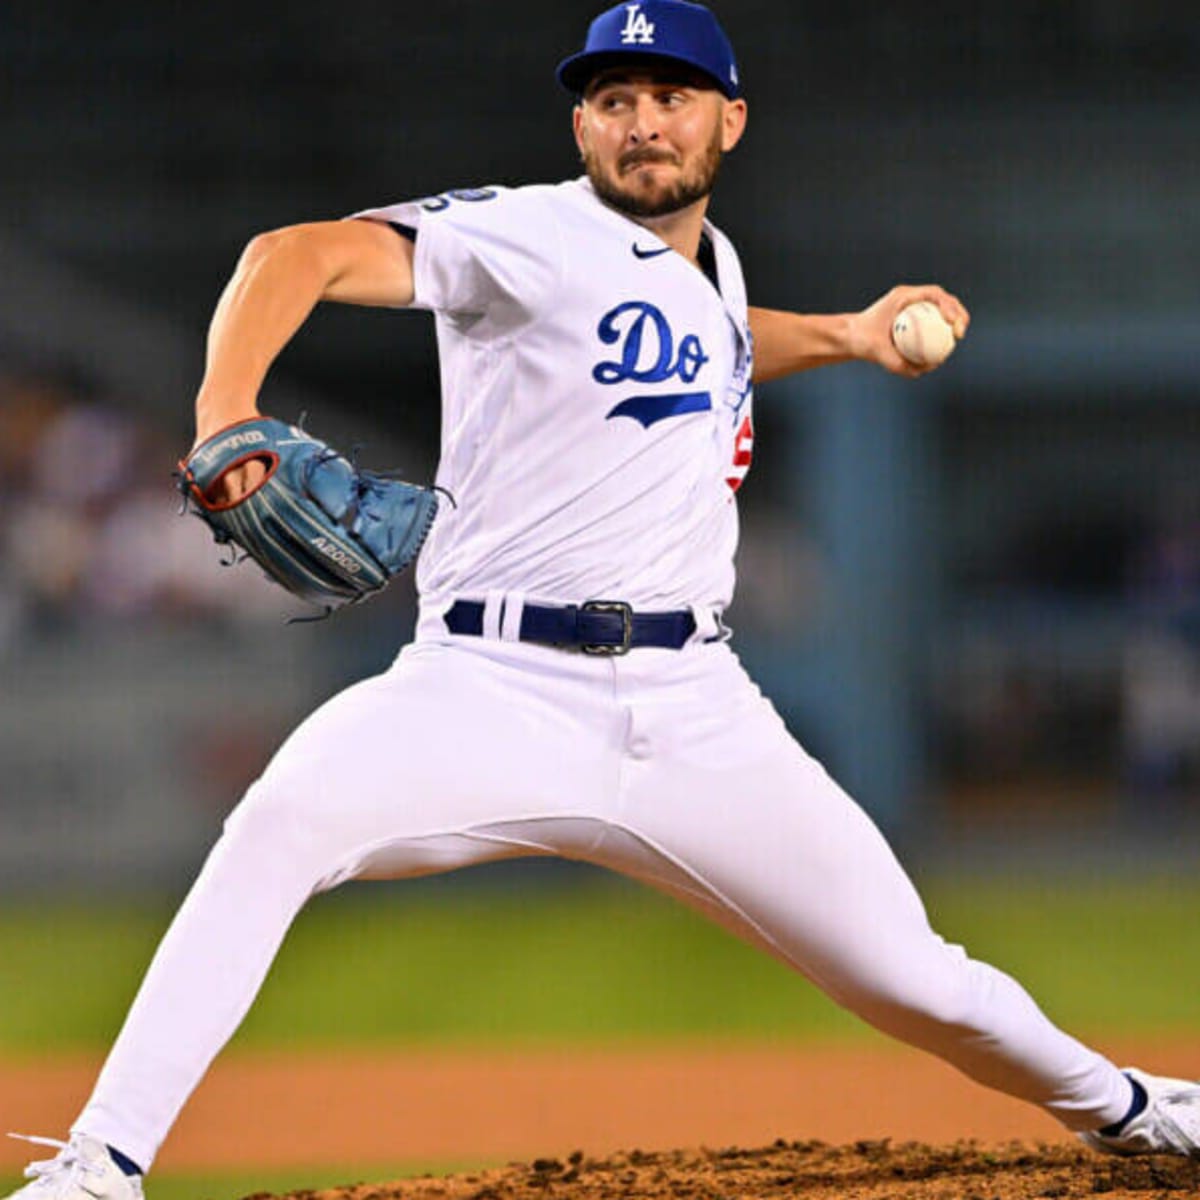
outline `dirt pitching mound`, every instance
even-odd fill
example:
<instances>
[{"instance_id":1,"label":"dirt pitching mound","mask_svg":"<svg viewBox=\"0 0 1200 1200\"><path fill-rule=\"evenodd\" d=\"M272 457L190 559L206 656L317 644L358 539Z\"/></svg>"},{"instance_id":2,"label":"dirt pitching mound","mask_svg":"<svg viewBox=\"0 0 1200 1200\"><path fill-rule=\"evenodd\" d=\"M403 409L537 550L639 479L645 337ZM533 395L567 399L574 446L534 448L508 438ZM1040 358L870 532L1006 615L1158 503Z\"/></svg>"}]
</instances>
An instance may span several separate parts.
<instances>
[{"instance_id":1,"label":"dirt pitching mound","mask_svg":"<svg viewBox=\"0 0 1200 1200\"><path fill-rule=\"evenodd\" d=\"M1200 1196L1200 1163L1162 1157L1129 1159L1105 1158L1072 1146L1031 1145L1015 1142L991 1147L968 1141L942 1148L913 1142L863 1141L847 1146L781 1140L766 1148L657 1152L632 1151L597 1160L577 1152L565 1160L544 1159L476 1173L444 1177L427 1176L388 1184L363 1184L328 1190L295 1192L288 1200L577 1200L640 1200L644 1198L682 1198L686 1200L749 1200L802 1197L806 1200L893 1200L1003 1200L1103 1196L1110 1200L1131 1197Z\"/></svg>"}]
</instances>

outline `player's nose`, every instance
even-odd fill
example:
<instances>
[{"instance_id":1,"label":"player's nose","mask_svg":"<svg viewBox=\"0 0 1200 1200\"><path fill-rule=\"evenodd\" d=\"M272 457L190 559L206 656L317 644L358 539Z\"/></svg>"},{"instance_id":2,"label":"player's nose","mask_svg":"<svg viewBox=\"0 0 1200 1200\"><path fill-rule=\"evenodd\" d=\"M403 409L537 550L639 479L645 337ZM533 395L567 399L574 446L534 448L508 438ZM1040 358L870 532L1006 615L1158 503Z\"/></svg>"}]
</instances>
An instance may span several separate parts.
<instances>
[{"instance_id":1,"label":"player's nose","mask_svg":"<svg viewBox=\"0 0 1200 1200\"><path fill-rule=\"evenodd\" d=\"M629 139L634 144L644 144L645 142L657 140L661 135L658 108L652 97L644 94L638 96L633 112L633 118L629 131Z\"/></svg>"}]
</instances>

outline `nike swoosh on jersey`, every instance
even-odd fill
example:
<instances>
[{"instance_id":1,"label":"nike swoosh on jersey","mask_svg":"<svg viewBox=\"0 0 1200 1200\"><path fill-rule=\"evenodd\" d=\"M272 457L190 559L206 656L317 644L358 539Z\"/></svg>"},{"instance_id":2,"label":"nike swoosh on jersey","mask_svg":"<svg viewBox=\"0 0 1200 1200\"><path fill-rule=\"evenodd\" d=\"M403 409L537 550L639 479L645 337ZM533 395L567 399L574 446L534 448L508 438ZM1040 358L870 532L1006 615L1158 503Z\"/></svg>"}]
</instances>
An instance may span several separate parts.
<instances>
[{"instance_id":1,"label":"nike swoosh on jersey","mask_svg":"<svg viewBox=\"0 0 1200 1200\"><path fill-rule=\"evenodd\" d=\"M623 416L635 419L646 428L660 420L693 412L708 411L712 408L711 394L707 391L696 392L633 396L620 402L606 414L606 419Z\"/></svg>"},{"instance_id":2,"label":"nike swoosh on jersey","mask_svg":"<svg viewBox=\"0 0 1200 1200\"><path fill-rule=\"evenodd\" d=\"M655 257L668 252L673 248L669 246L665 246L657 248L645 249L641 248L635 243L632 247L635 257L642 259L647 259Z\"/></svg>"}]
</instances>

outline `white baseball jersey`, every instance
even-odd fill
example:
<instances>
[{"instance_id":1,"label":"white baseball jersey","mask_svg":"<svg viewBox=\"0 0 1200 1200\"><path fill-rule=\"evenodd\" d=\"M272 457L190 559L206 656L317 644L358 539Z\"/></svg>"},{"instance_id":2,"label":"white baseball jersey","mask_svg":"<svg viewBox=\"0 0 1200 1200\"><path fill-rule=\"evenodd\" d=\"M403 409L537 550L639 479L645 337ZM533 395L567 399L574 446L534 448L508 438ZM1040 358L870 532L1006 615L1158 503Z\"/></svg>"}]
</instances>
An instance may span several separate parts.
<instances>
[{"instance_id":1,"label":"white baseball jersey","mask_svg":"<svg viewBox=\"0 0 1200 1200\"><path fill-rule=\"evenodd\" d=\"M708 223L720 291L698 269L647 229L600 202L586 178L551 186L474 189L358 213L416 231L414 306L436 313L444 408L439 482L457 502L444 505L420 560L417 583L426 608L497 590L564 604L594 598L620 599L646 610L726 606L732 597L737 524L734 494L750 463L752 350L745 289L738 257L729 241Z\"/></svg>"}]
</instances>

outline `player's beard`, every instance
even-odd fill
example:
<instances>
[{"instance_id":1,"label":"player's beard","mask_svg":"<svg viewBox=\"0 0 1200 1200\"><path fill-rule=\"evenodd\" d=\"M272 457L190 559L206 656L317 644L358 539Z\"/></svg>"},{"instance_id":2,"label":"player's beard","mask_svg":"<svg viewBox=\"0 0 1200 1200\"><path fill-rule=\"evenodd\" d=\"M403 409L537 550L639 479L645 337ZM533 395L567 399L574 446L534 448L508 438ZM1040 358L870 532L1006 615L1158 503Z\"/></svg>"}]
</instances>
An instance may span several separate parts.
<instances>
[{"instance_id":1,"label":"player's beard","mask_svg":"<svg viewBox=\"0 0 1200 1200\"><path fill-rule=\"evenodd\" d=\"M693 164L670 186L644 190L635 179L630 183L621 182L631 175L635 175L639 166L646 163L676 161L676 155L651 145L628 151L617 159L615 170L610 175L601 167L590 147L584 147L583 160L588 176L597 195L610 206L632 217L660 217L679 211L708 196L713 190L722 159L722 128L718 125L710 143Z\"/></svg>"}]
</instances>

